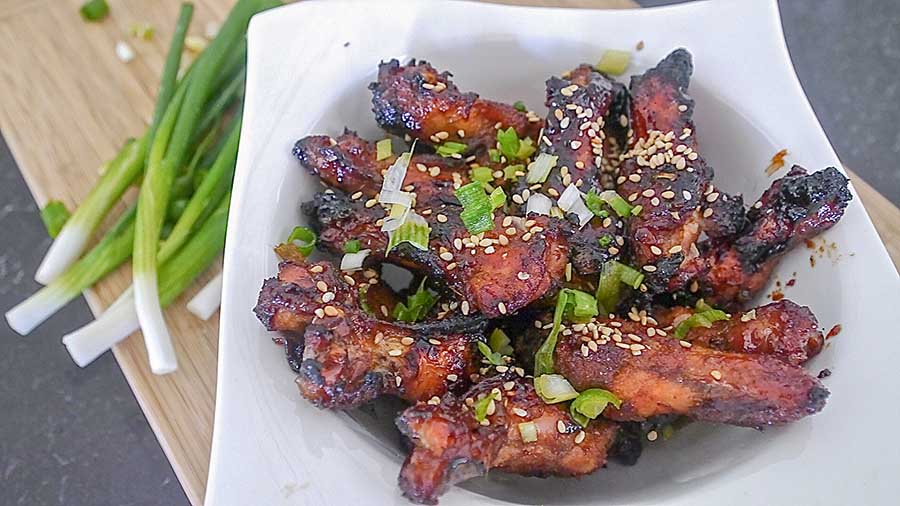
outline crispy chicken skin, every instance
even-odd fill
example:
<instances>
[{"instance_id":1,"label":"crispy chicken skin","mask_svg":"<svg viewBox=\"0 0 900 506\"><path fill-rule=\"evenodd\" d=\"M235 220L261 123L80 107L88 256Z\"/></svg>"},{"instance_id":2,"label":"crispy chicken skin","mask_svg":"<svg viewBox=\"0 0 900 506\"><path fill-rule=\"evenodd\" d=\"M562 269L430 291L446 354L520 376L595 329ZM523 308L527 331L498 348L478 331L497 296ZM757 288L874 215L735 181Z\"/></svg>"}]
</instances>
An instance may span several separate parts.
<instances>
[{"instance_id":1,"label":"crispy chicken skin","mask_svg":"<svg viewBox=\"0 0 900 506\"><path fill-rule=\"evenodd\" d=\"M475 309L490 317L513 313L544 295L563 277L569 250L566 238L566 224L560 220L538 215L527 220L505 216L497 210L494 229L473 240L460 219L461 208L454 194L454 182L467 183L468 173L448 165L447 158L418 154L413 156L404 183L416 193L416 211L428 221L431 228L429 250L423 251L404 243L391 250L387 259L440 281ZM392 163L392 159L376 162L374 147L348 131L333 143L326 137L308 137L299 141L293 149L303 166L337 188L354 194L349 196L338 190L325 190L303 206L318 231L320 244L336 253L341 253L348 240L359 240L362 248L372 250L368 261L373 262L383 259L388 237L381 231L380 220L386 217L385 209L367 200L380 190L382 165Z\"/></svg>"},{"instance_id":2,"label":"crispy chicken skin","mask_svg":"<svg viewBox=\"0 0 900 506\"><path fill-rule=\"evenodd\" d=\"M819 353L824 345L824 337L812 312L806 307L785 299L733 315L730 319L714 322L710 328L694 327L685 335L685 340L697 345L722 351L775 356L795 365L802 364ZM662 326L675 326L694 312L690 308L682 307L662 308L654 313Z\"/></svg>"},{"instance_id":3,"label":"crispy chicken skin","mask_svg":"<svg viewBox=\"0 0 900 506\"><path fill-rule=\"evenodd\" d=\"M578 476L590 473L603 466L618 429L615 423L597 419L584 429L570 418L565 405L544 403L536 394L531 380L507 372L475 384L462 398L448 394L438 402L421 402L403 412L397 421L398 428L413 442L413 450L402 467L399 482L405 496L417 503L435 504L439 496L454 484L485 473L491 469L532 476ZM495 396L494 410L486 418L486 424L478 422L470 405L484 396ZM534 422L537 432L537 441L524 443L517 424Z\"/></svg>"},{"instance_id":4,"label":"crispy chicken skin","mask_svg":"<svg viewBox=\"0 0 900 506\"><path fill-rule=\"evenodd\" d=\"M580 391L590 388L603 388L611 391L624 402L619 409L607 408L603 414L608 418L625 421L638 421L661 415L685 415L698 420L758 428L792 422L821 410L829 393L821 383L799 367L772 356L726 352L682 343L670 336L660 335L659 328L649 321L647 326L631 320L616 320L596 322L598 337L592 337L591 330L575 331L568 335L561 334L555 355L556 368Z\"/></svg>"},{"instance_id":5,"label":"crispy chicken skin","mask_svg":"<svg viewBox=\"0 0 900 506\"><path fill-rule=\"evenodd\" d=\"M377 80L369 86L373 93L372 103L376 121L383 129L401 136L406 135L427 143L436 144L448 141L465 143L471 151L481 148L493 148L496 142L497 124L503 129L513 126L520 138L529 137L536 141L542 125L538 118L529 119L528 115L509 105L480 98L475 92L462 93L450 79L451 73L439 72L426 62L413 60L406 65L400 65L397 60L380 63Z\"/></svg>"},{"instance_id":6,"label":"crispy chicken skin","mask_svg":"<svg viewBox=\"0 0 900 506\"><path fill-rule=\"evenodd\" d=\"M299 374L297 381L301 394L318 407L344 409L358 406L381 395L391 394L413 402L446 393L452 388L464 388L476 366L473 357L474 342L483 338L483 321L477 318L449 319L438 322L410 325L378 320L360 310L356 287L351 285L328 263L301 264L283 262L278 277L265 280L255 312L267 329L302 333L302 340L294 334L287 338L291 345L288 349L289 362Z\"/></svg>"},{"instance_id":7,"label":"crispy chicken skin","mask_svg":"<svg viewBox=\"0 0 900 506\"><path fill-rule=\"evenodd\" d=\"M764 287L782 255L798 244L827 230L839 221L852 197L848 188L848 180L833 166L809 175L802 167L794 166L786 176L775 181L747 213L747 226L734 240L718 242L704 249L703 254L687 263L671 282L671 286L683 286L692 280L697 282L700 294L713 304L735 311L749 301Z\"/></svg>"}]
</instances>

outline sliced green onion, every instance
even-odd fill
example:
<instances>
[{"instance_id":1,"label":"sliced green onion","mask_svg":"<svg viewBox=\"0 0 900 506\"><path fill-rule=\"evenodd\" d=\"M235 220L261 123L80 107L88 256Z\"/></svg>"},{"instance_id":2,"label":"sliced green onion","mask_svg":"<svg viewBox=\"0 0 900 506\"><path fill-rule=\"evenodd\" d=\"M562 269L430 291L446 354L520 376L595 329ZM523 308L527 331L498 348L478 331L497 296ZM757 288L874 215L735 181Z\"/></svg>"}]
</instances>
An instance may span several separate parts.
<instances>
[{"instance_id":1,"label":"sliced green onion","mask_svg":"<svg viewBox=\"0 0 900 506\"><path fill-rule=\"evenodd\" d=\"M359 302L360 308L366 313L370 315L375 316L375 312L371 308L368 303L367 298L367 294L368 290L371 285L367 283L363 283L365 284L360 285L358 290Z\"/></svg>"},{"instance_id":2,"label":"sliced green onion","mask_svg":"<svg viewBox=\"0 0 900 506\"><path fill-rule=\"evenodd\" d=\"M612 242L613 241L612 236L608 235L607 235L600 237L598 240L599 245L604 248L608 247Z\"/></svg>"},{"instance_id":3,"label":"sliced green onion","mask_svg":"<svg viewBox=\"0 0 900 506\"><path fill-rule=\"evenodd\" d=\"M437 301L437 295L425 287L425 279L423 279L420 284L416 292L408 296L405 305L402 301L396 305L393 312L393 316L395 320L409 322L414 322L422 320L428 313Z\"/></svg>"},{"instance_id":4,"label":"sliced green onion","mask_svg":"<svg viewBox=\"0 0 900 506\"><path fill-rule=\"evenodd\" d=\"M499 328L495 328L489 337L489 343L490 349L502 355L512 355L513 351L510 339L503 330Z\"/></svg>"},{"instance_id":5,"label":"sliced green onion","mask_svg":"<svg viewBox=\"0 0 900 506\"><path fill-rule=\"evenodd\" d=\"M504 206L507 200L506 195L503 189L498 187L493 190L489 196L489 199L493 208L495 209L500 208Z\"/></svg>"},{"instance_id":6,"label":"sliced green onion","mask_svg":"<svg viewBox=\"0 0 900 506\"><path fill-rule=\"evenodd\" d=\"M133 23L130 28L130 33L133 37L137 37L149 41L153 39L155 32L154 27L148 23Z\"/></svg>"},{"instance_id":7,"label":"sliced green onion","mask_svg":"<svg viewBox=\"0 0 900 506\"><path fill-rule=\"evenodd\" d=\"M558 206L563 212L575 214L578 218L580 228L585 226L594 216L593 212L586 206L583 200L583 195L574 184L570 183L559 197L557 203Z\"/></svg>"},{"instance_id":8,"label":"sliced green onion","mask_svg":"<svg viewBox=\"0 0 900 506\"><path fill-rule=\"evenodd\" d=\"M691 329L698 327L710 328L713 322L729 319L729 315L723 311L712 307L707 304L702 298L696 305L697 312L682 321L676 326L674 334L677 339L684 339Z\"/></svg>"},{"instance_id":9,"label":"sliced green onion","mask_svg":"<svg viewBox=\"0 0 900 506\"><path fill-rule=\"evenodd\" d=\"M520 141L515 128L510 127L505 130L498 129L497 134L497 141L500 152L509 160L516 159L520 146Z\"/></svg>"},{"instance_id":10,"label":"sliced green onion","mask_svg":"<svg viewBox=\"0 0 900 506\"><path fill-rule=\"evenodd\" d=\"M407 242L416 248L422 250L428 250L428 244L431 229L426 220L414 212L410 212L404 222L395 230L388 232L389 240L385 254L389 253L393 248L402 243Z\"/></svg>"},{"instance_id":11,"label":"sliced green onion","mask_svg":"<svg viewBox=\"0 0 900 506\"><path fill-rule=\"evenodd\" d=\"M525 138L520 140L519 148L516 154L515 158L519 160L526 160L530 158L534 153L537 149L534 144L534 141L530 138Z\"/></svg>"},{"instance_id":12,"label":"sliced green onion","mask_svg":"<svg viewBox=\"0 0 900 506\"><path fill-rule=\"evenodd\" d=\"M551 171L556 165L558 160L557 156L541 153L535 160L528 164L526 176L526 183L531 184L542 183L546 181Z\"/></svg>"},{"instance_id":13,"label":"sliced green onion","mask_svg":"<svg viewBox=\"0 0 900 506\"><path fill-rule=\"evenodd\" d=\"M516 101L513 105L513 106L517 111L522 112L527 112L527 108L523 101Z\"/></svg>"},{"instance_id":14,"label":"sliced green onion","mask_svg":"<svg viewBox=\"0 0 900 506\"><path fill-rule=\"evenodd\" d=\"M473 409L476 420L480 423L486 421L487 413L491 405L494 401L494 398L492 394L489 394L474 402Z\"/></svg>"},{"instance_id":15,"label":"sliced green onion","mask_svg":"<svg viewBox=\"0 0 900 506\"><path fill-rule=\"evenodd\" d=\"M635 205L631 210L631 215L634 216L638 216L641 212L644 206L640 205Z\"/></svg>"},{"instance_id":16,"label":"sliced green onion","mask_svg":"<svg viewBox=\"0 0 900 506\"><path fill-rule=\"evenodd\" d=\"M577 398L579 394L564 376L557 374L543 374L535 377L534 382L535 390L538 395L545 403L550 404L558 403Z\"/></svg>"},{"instance_id":17,"label":"sliced green onion","mask_svg":"<svg viewBox=\"0 0 900 506\"><path fill-rule=\"evenodd\" d=\"M535 354L535 376L551 374L555 371L554 360L554 353L563 318L568 312L577 320L587 320L598 314L597 302L594 297L587 293L572 289L563 289L559 291L553 319L553 325L547 337Z\"/></svg>"},{"instance_id":18,"label":"sliced green onion","mask_svg":"<svg viewBox=\"0 0 900 506\"><path fill-rule=\"evenodd\" d=\"M542 215L553 216L553 212L556 211L560 214L556 217L562 217L562 213L559 209L554 207L552 202L549 197L541 193L533 192L529 197L526 203L526 207L525 214L527 215L533 213Z\"/></svg>"},{"instance_id":19,"label":"sliced green onion","mask_svg":"<svg viewBox=\"0 0 900 506\"><path fill-rule=\"evenodd\" d=\"M482 355L486 358L491 365L498 366L503 365L505 363L501 354L492 350L490 346L484 342L478 341L477 346Z\"/></svg>"},{"instance_id":20,"label":"sliced green onion","mask_svg":"<svg viewBox=\"0 0 900 506\"><path fill-rule=\"evenodd\" d=\"M472 234L476 234L489 231L493 229L494 225L492 212L493 208L490 199L485 192L481 184L477 182L472 182L458 188L455 192L457 198L463 206L463 210L460 214L460 217L467 229Z\"/></svg>"},{"instance_id":21,"label":"sliced green onion","mask_svg":"<svg viewBox=\"0 0 900 506\"><path fill-rule=\"evenodd\" d=\"M493 172L491 168L482 166L473 167L470 171L470 176L471 180L481 183L489 183L493 182Z\"/></svg>"},{"instance_id":22,"label":"sliced green onion","mask_svg":"<svg viewBox=\"0 0 900 506\"><path fill-rule=\"evenodd\" d=\"M348 272L356 271L362 269L365 260L372 251L369 249L363 249L356 252L350 253L345 253L341 259L340 270Z\"/></svg>"},{"instance_id":23,"label":"sliced green onion","mask_svg":"<svg viewBox=\"0 0 900 506\"><path fill-rule=\"evenodd\" d=\"M596 297L605 314L614 312L620 300L621 294L621 283L635 289L639 288L644 279L644 275L639 271L629 266L619 262L612 260L607 262L602 266L597 288Z\"/></svg>"},{"instance_id":24,"label":"sliced green onion","mask_svg":"<svg viewBox=\"0 0 900 506\"><path fill-rule=\"evenodd\" d=\"M292 231L285 243L294 246L299 251L302 256L307 257L314 251L317 241L317 237L314 231L307 227L297 226Z\"/></svg>"},{"instance_id":25,"label":"sliced green onion","mask_svg":"<svg viewBox=\"0 0 900 506\"><path fill-rule=\"evenodd\" d=\"M345 242L343 249L344 253L357 253L360 251L361 247L360 241L358 239L354 239L349 241Z\"/></svg>"},{"instance_id":26,"label":"sliced green onion","mask_svg":"<svg viewBox=\"0 0 900 506\"><path fill-rule=\"evenodd\" d=\"M55 238L59 233L71 215L65 205L61 201L53 200L48 202L40 212L41 218L51 238Z\"/></svg>"},{"instance_id":27,"label":"sliced green onion","mask_svg":"<svg viewBox=\"0 0 900 506\"><path fill-rule=\"evenodd\" d=\"M582 392L574 399L570 405L570 414L574 420L583 427L587 426L589 421L597 418L610 403L618 409L621 405L622 401L611 392L603 389L593 388Z\"/></svg>"},{"instance_id":28,"label":"sliced green onion","mask_svg":"<svg viewBox=\"0 0 900 506\"><path fill-rule=\"evenodd\" d=\"M525 174L525 166L521 164L516 164L507 166L503 169L504 179L509 181L513 181L517 180L520 176Z\"/></svg>"},{"instance_id":29,"label":"sliced green onion","mask_svg":"<svg viewBox=\"0 0 900 506\"><path fill-rule=\"evenodd\" d=\"M390 138L389 138L378 141L376 144L376 161L380 161L389 158L393 155L392 150L392 142Z\"/></svg>"},{"instance_id":30,"label":"sliced green onion","mask_svg":"<svg viewBox=\"0 0 900 506\"><path fill-rule=\"evenodd\" d=\"M109 15L109 6L106 0L89 0L81 6L80 11L82 18L88 21L100 21Z\"/></svg>"},{"instance_id":31,"label":"sliced green onion","mask_svg":"<svg viewBox=\"0 0 900 506\"><path fill-rule=\"evenodd\" d=\"M493 149L493 148L488 150L489 156L490 161L494 163L499 163L501 160L501 152L497 149Z\"/></svg>"},{"instance_id":32,"label":"sliced green onion","mask_svg":"<svg viewBox=\"0 0 900 506\"><path fill-rule=\"evenodd\" d=\"M536 424L530 421L517 424L517 427L519 431L521 438L524 443L529 443L534 442L538 440L538 434Z\"/></svg>"},{"instance_id":33,"label":"sliced green onion","mask_svg":"<svg viewBox=\"0 0 900 506\"><path fill-rule=\"evenodd\" d=\"M606 203L594 189L591 189L588 193L584 195L584 201L589 210L596 216L603 218L609 217L609 212L602 208Z\"/></svg>"},{"instance_id":34,"label":"sliced green onion","mask_svg":"<svg viewBox=\"0 0 900 506\"><path fill-rule=\"evenodd\" d=\"M202 320L207 321L219 308L221 304L223 273L219 272L218 274L199 290L195 296L186 304L186 308L193 314Z\"/></svg>"},{"instance_id":35,"label":"sliced green onion","mask_svg":"<svg viewBox=\"0 0 900 506\"><path fill-rule=\"evenodd\" d=\"M447 141L442 144L436 148L436 153L444 157L450 157L454 155L461 155L467 150L467 145L463 143L455 142L451 141Z\"/></svg>"},{"instance_id":36,"label":"sliced green onion","mask_svg":"<svg viewBox=\"0 0 900 506\"><path fill-rule=\"evenodd\" d=\"M624 73L629 65L631 56L629 52L618 50L606 50L602 55L600 60L595 67L597 71L610 75L616 76Z\"/></svg>"},{"instance_id":37,"label":"sliced green onion","mask_svg":"<svg viewBox=\"0 0 900 506\"><path fill-rule=\"evenodd\" d=\"M619 194L612 190L606 190L598 195L599 199L605 202L615 211L617 215L623 218L627 218L631 216L633 207L623 198Z\"/></svg>"}]
</instances>

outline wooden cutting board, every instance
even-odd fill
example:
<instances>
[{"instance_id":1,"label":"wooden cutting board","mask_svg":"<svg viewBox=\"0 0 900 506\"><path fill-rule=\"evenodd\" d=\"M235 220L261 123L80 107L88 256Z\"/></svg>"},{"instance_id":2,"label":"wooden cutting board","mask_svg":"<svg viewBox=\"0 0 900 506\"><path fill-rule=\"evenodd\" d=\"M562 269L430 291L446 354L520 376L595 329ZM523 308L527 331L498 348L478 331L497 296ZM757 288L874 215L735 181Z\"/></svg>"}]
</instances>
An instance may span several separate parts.
<instances>
[{"instance_id":1,"label":"wooden cutting board","mask_svg":"<svg viewBox=\"0 0 900 506\"><path fill-rule=\"evenodd\" d=\"M98 176L97 168L117 151L127 137L141 134L152 111L157 84L180 0L109 0L113 13L101 23L84 23L76 12L83 0L0 0L0 128L37 202L42 205L49 199L60 199L72 208L89 190ZM115 348L114 354L186 492L193 505L202 505L206 484L214 411L218 322L202 322L184 310L184 303L194 293L193 289L167 311L174 335L181 368L174 374L154 377L149 371L142 339L135 334ZM896 263L900 262L900 211L858 177L852 176L854 184ZM124 268L84 295L95 314L100 313L129 283L129 269ZM207 21L224 19L233 0L194 0L196 11L190 34L202 35ZM629 0L495 0L499 3L577 7L624 8L636 6ZM157 29L153 41L136 40L128 35L132 23L149 23ZM118 61L113 48L118 40L125 40L135 49L136 59L128 64Z\"/></svg>"}]
</instances>

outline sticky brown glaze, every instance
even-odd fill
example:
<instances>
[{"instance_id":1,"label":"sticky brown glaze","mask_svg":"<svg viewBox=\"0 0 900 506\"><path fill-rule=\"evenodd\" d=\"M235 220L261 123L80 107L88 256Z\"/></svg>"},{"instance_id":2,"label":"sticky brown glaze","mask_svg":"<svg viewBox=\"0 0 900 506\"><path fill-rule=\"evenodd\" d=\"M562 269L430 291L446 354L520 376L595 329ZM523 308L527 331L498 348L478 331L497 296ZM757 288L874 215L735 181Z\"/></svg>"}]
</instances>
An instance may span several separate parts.
<instances>
[{"instance_id":1,"label":"sticky brown glaze","mask_svg":"<svg viewBox=\"0 0 900 506\"><path fill-rule=\"evenodd\" d=\"M794 166L786 176L775 181L747 213L748 224L735 240L717 244L687 266L681 275L698 280L701 294L714 304L736 310L749 301L766 285L772 272L784 254L796 245L827 230L839 221L852 197L849 191L847 179L833 166L809 175L802 167Z\"/></svg>"},{"instance_id":2,"label":"sticky brown glaze","mask_svg":"<svg viewBox=\"0 0 900 506\"><path fill-rule=\"evenodd\" d=\"M571 419L564 405L546 405L535 393L531 380L508 373L479 382L460 399L448 394L438 403L421 402L403 412L397 421L398 428L413 442L413 450L402 467L399 482L405 496L416 503L435 504L439 496L454 484L483 474L492 469L530 476L578 476L591 473L605 464L608 449L616 438L617 424L601 420L591 422L580 437L582 428ZM486 417L487 424L479 423L469 405L486 396L494 396L494 411ZM537 441L526 443L521 440L518 423L535 423L538 437ZM557 427L560 422L565 431L561 433Z\"/></svg>"},{"instance_id":3,"label":"sticky brown glaze","mask_svg":"<svg viewBox=\"0 0 900 506\"><path fill-rule=\"evenodd\" d=\"M464 388L470 376L476 369L474 342L483 339L483 321L477 318L449 319L438 322L409 325L378 320L360 310L356 290L328 263L301 264L281 263L279 276L265 281L255 312L267 329L302 333L302 339L291 338L289 361L298 373L297 383L302 395L319 408L347 409L358 406L381 395L395 395L407 400L415 401L446 393L452 388Z\"/></svg>"},{"instance_id":4,"label":"sticky brown glaze","mask_svg":"<svg viewBox=\"0 0 900 506\"><path fill-rule=\"evenodd\" d=\"M377 123L384 129L398 135L406 135L424 142L435 144L450 141L466 143L470 150L495 147L497 126L503 129L513 126L520 138L529 137L535 141L542 125L539 119L530 120L528 116L509 105L480 98L475 92L462 93L450 79L451 73L439 72L426 62L413 60L406 65L400 65L397 60L380 63L377 81L371 84L373 109ZM458 134L461 129L465 135Z\"/></svg>"},{"instance_id":5,"label":"sticky brown glaze","mask_svg":"<svg viewBox=\"0 0 900 506\"><path fill-rule=\"evenodd\" d=\"M661 415L684 415L699 420L751 427L761 427L788 423L818 412L824 407L828 392L819 381L800 368L773 356L724 352L698 346L687 348L673 337L660 335L656 327L629 320L596 322L599 331L597 339L579 332L562 335L556 349L556 368L580 391L590 388L603 388L611 391L624 402L619 409L611 407L604 411L605 417L625 421L638 421Z\"/></svg>"},{"instance_id":6,"label":"sticky brown glaze","mask_svg":"<svg viewBox=\"0 0 900 506\"><path fill-rule=\"evenodd\" d=\"M628 152L624 153L617 182L619 193L632 205L641 207L639 214L630 219L626 236L632 250L633 262L639 267L645 267L646 284L651 294L669 290L669 281L677 272L683 260L699 254L696 244L702 230L704 196L714 174L698 153L692 120L693 100L686 94L693 68L690 53L678 48L656 66L640 76L633 76L630 87L631 133Z\"/></svg>"},{"instance_id":7,"label":"sticky brown glaze","mask_svg":"<svg viewBox=\"0 0 900 506\"><path fill-rule=\"evenodd\" d=\"M473 239L459 219L460 206L448 205L425 216L432 229L428 251L423 251L405 243L391 250L386 260L398 264L442 282L473 310L491 317L514 313L547 293L563 278L569 250L564 234L563 222L542 215L533 219L511 218L505 227L505 217L497 213L494 230ZM379 206L367 208L361 199L354 200L337 191L319 193L313 201L304 205L304 211L309 214L319 235L319 245L337 253L342 252L345 242L355 239L372 252L367 260L373 263L383 259L388 237L380 229L379 220L385 217L385 211Z\"/></svg>"},{"instance_id":8,"label":"sticky brown glaze","mask_svg":"<svg viewBox=\"0 0 900 506\"><path fill-rule=\"evenodd\" d=\"M732 315L730 319L714 322L710 328L698 327L692 328L686 335L684 339L694 344L722 351L775 356L795 365L802 364L819 353L824 345L824 337L818 326L817 320L808 307L801 306L787 299L783 299L745 312ZM692 308L677 307L653 313L662 325L670 325L675 326L693 313Z\"/></svg>"}]
</instances>

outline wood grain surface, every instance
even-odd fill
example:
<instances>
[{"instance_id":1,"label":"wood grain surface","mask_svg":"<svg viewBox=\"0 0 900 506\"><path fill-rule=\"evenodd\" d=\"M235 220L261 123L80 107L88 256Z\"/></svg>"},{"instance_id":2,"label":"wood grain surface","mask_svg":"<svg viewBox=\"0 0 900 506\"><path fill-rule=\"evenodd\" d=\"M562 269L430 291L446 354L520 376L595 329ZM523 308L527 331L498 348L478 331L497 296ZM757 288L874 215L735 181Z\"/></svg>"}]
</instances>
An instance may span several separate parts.
<instances>
[{"instance_id":1,"label":"wood grain surface","mask_svg":"<svg viewBox=\"0 0 900 506\"><path fill-rule=\"evenodd\" d=\"M37 202L42 205L50 198L63 200L70 208L87 194L97 177L97 168L117 151L128 136L140 136L152 111L158 78L180 0L110 0L112 15L101 23L84 23L76 13L83 0L0 0L0 112L0 128ZM168 376L154 376L148 369L142 338L135 334L114 349L115 356L186 492L191 504L202 505L208 469L214 410L218 321L202 322L183 309L194 288L167 310L179 358L179 371ZM854 184L896 264L900 263L900 211L861 179L852 175ZM92 310L98 315L128 285L130 272L127 266L84 294ZM233 2L229 0L193 0L197 9L189 34L201 35L208 20L222 20ZM575 7L620 8L636 6L629 0L493 0L497 3ZM147 22L157 28L153 41L136 40L128 35L132 23ZM136 59L126 65L117 59L113 48L118 40L127 41L135 49Z\"/></svg>"}]
</instances>

